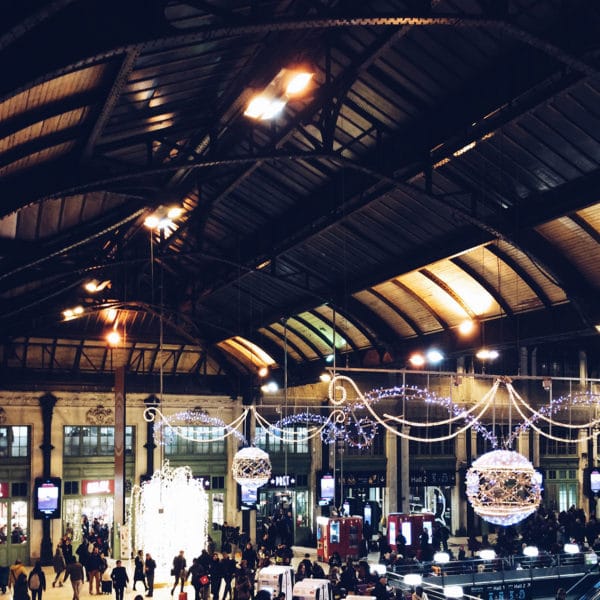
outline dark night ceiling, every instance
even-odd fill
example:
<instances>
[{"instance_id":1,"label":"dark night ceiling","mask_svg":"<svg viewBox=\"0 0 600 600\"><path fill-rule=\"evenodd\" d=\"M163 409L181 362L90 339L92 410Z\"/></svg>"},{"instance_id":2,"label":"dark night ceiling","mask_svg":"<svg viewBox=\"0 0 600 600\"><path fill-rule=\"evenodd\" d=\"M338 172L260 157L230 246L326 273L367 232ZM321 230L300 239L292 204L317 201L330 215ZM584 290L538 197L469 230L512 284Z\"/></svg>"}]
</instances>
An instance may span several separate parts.
<instances>
[{"instance_id":1,"label":"dark night ceiling","mask_svg":"<svg viewBox=\"0 0 600 600\"><path fill-rule=\"evenodd\" d=\"M0 32L0 312L4 382L23 372L44 378L109 374L117 363L144 377L162 371L196 381L220 374L232 380L250 376L270 357L281 367L286 355L293 370L321 365L334 346L349 365L405 365L408 351L438 344L450 355L472 354L482 343L507 348L558 341L597 351L600 320L600 9L597 2L551 0L359 1L80 0L6 2ZM252 93L267 86L283 68L309 64L315 75L310 95L292 101L271 121L254 121L243 114ZM169 236L152 236L142 223L157 207L174 205L185 209ZM114 326L126 333L122 346L108 351L103 335ZM81 286L91 278L112 283L99 293L88 295ZM457 328L467 318L476 323L475 335L462 339ZM64 321L62 310L79 305L85 309L78 318Z\"/></svg>"}]
</instances>

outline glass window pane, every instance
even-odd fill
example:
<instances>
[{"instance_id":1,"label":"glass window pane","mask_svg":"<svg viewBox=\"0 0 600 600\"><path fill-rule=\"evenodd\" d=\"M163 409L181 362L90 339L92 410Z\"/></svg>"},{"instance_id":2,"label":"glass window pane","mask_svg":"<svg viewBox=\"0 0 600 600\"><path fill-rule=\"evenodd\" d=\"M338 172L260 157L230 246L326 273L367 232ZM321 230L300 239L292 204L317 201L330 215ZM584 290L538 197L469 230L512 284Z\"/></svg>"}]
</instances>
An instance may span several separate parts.
<instances>
[{"instance_id":1,"label":"glass window pane","mask_svg":"<svg viewBox=\"0 0 600 600\"><path fill-rule=\"evenodd\" d=\"M11 503L11 529L10 542L14 544L21 544L26 542L28 533L27 529L28 517L28 505L27 501L13 501Z\"/></svg>"}]
</instances>

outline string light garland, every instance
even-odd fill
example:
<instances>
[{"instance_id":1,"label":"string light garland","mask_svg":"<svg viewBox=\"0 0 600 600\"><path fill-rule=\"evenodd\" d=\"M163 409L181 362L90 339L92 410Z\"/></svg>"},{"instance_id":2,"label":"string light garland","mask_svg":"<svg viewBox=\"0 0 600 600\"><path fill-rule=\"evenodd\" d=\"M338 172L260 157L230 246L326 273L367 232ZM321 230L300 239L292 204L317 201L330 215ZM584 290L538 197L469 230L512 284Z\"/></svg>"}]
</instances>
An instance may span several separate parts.
<instances>
[{"instance_id":1,"label":"string light garland","mask_svg":"<svg viewBox=\"0 0 600 600\"><path fill-rule=\"evenodd\" d=\"M202 443L222 441L232 435L242 443L246 440L240 430L244 419L248 413L247 409L230 424L226 424L222 419L208 415L205 411L198 408L178 412L168 416L164 415L157 406L148 406L143 413L145 422L154 422L154 442L158 445L170 444L174 436L194 442ZM196 426L205 426L223 430L223 435L211 435L210 439L202 438L189 434L190 428Z\"/></svg>"},{"instance_id":2,"label":"string light garland","mask_svg":"<svg viewBox=\"0 0 600 600\"><path fill-rule=\"evenodd\" d=\"M283 435L280 439L286 440L286 430L296 425L308 425L313 424L320 426L315 429L323 442L330 445L339 439L351 447L361 449L370 447L378 431L378 426L374 421L366 417L357 417L348 411L335 410L328 416L319 415L312 413L299 413L282 418L271 427L275 431L284 431ZM314 438L315 427L309 436ZM343 416L343 420L336 419L339 415ZM308 435L304 437L308 439Z\"/></svg>"},{"instance_id":3,"label":"string light garland","mask_svg":"<svg viewBox=\"0 0 600 600\"><path fill-rule=\"evenodd\" d=\"M336 407L341 405L348 400L348 385L357 396L352 401L355 406L360 403L370 414L377 423L395 435L413 441L428 443L446 441L469 429L474 429L495 448L509 448L519 435L531 428L544 437L557 441L569 443L574 440L557 436L538 427L535 423L540 419L552 425L580 430L589 429L589 433L577 439L583 441L590 439L595 435L593 429L600 425L600 419L595 419L575 425L566 424L551 418L561 411L573 406L592 407L600 403L600 395L591 392L562 396L537 410L530 406L515 389L509 377L498 377L481 399L468 409L455 403L449 398L441 397L427 390L411 386L405 386L383 389L376 389L363 394L354 381L348 376L337 374L329 383L329 399L335 398ZM404 417L385 413L380 417L372 407L381 400L399 398L410 400L414 399L427 404L434 404L446 409L451 414L449 418L433 422L412 421ZM482 420L487 411L492 407L500 385L504 385L508 392L510 406L514 406L523 420L501 444L494 431L487 428ZM462 419L465 424L442 436L432 437L424 437L407 433L404 428L429 428L450 424ZM389 424L396 423L396 427Z\"/></svg>"},{"instance_id":4,"label":"string light garland","mask_svg":"<svg viewBox=\"0 0 600 600\"><path fill-rule=\"evenodd\" d=\"M323 443L330 444L341 439L348 446L362 449L371 446L380 426L397 436L418 442L430 443L448 440L469 429L473 429L487 441L493 449L510 448L519 435L531 429L552 440L569 443L575 440L554 435L538 426L539 421L573 430L588 429L588 434L577 438L583 441L594 437L594 429L600 426L600 418L574 425L557 421L554 416L570 407L595 408L600 404L600 395L592 392L579 392L552 399L550 404L535 409L518 393L508 377L495 378L491 387L480 399L468 408L434 392L412 385L378 388L363 394L351 377L338 374L329 382L329 399L332 405L327 416L306 412L289 415L273 424L261 415L254 406L246 408L241 415L228 424L198 408L182 411L166 416L155 406L146 407L143 418L148 422L155 421L154 439L156 444L167 444L176 436L198 443L218 442L232 436L245 443L241 429L249 411L253 411L258 424L272 436L285 443L304 442L319 437ZM501 442L495 432L484 424L483 419L493 404L500 385L504 385L507 389L510 405L514 407L522 419ZM448 418L432 421L416 421L387 413L378 415L374 407L382 400L398 400L436 406L448 412ZM449 425L447 435L432 437L408 433L406 429L431 428ZM199 436L202 432L194 431L193 426L206 426L222 430L222 436L211 432L210 440ZM294 429L295 424L307 426L305 431L299 432ZM349 400L347 386L354 391L355 397ZM367 416L357 416L356 411L367 411ZM449 426L462 421L462 425L453 428Z\"/></svg>"}]
</instances>

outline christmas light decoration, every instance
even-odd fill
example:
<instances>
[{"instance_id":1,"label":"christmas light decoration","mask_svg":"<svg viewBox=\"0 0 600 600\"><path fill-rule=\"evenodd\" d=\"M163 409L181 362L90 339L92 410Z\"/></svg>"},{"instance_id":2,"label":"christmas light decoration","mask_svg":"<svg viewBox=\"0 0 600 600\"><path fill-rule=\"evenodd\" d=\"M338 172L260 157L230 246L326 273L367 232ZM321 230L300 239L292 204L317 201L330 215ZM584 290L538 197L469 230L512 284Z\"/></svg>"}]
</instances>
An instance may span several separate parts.
<instances>
[{"instance_id":1,"label":"christmas light decoration","mask_svg":"<svg viewBox=\"0 0 600 600\"><path fill-rule=\"evenodd\" d=\"M191 469L187 466L172 468L166 460L160 470L156 471L150 480L132 488L129 523L133 551L139 548L151 553L157 564L156 581L168 581L172 559L182 549L188 557L198 556L205 545L208 532L207 526L208 516L208 498L202 481L194 478Z\"/></svg>"},{"instance_id":2,"label":"christmas light decoration","mask_svg":"<svg viewBox=\"0 0 600 600\"><path fill-rule=\"evenodd\" d=\"M569 408L576 406L593 408L600 404L600 394L588 392L580 392L555 399L537 410L530 406L516 391L509 377L496 377L492 386L481 399L468 408L455 403L449 397L441 397L428 390L412 386L404 386L372 390L363 394L351 377L337 374L329 384L329 400L341 409L348 398L347 386L354 390L356 396L352 401L354 407L361 406L367 410L375 422L397 436L414 441L428 443L448 440L471 428L481 435L495 449L499 447L510 448L519 435L531 428L543 436L561 442L573 442L574 440L557 436L540 428L536 423L541 420L550 424L574 430L587 430L587 434L577 438L580 442L590 439L595 435L594 428L600 427L600 418L591 420L585 423L567 424L552 417ZM523 421L515 426L508 437L501 442L493 430L488 429L483 422L483 418L493 405L500 385L504 385L508 393L510 405L514 407ZM401 400L408 403L415 402L434 405L448 410L449 418L434 421L412 421L404 417L384 413L381 417L376 413L374 406L380 401L387 399ZM459 423L459 427L449 430L447 435L433 437L416 435L404 432L404 428L430 428Z\"/></svg>"},{"instance_id":3,"label":"christmas light decoration","mask_svg":"<svg viewBox=\"0 0 600 600\"><path fill-rule=\"evenodd\" d=\"M259 448L253 447L246 447L239 450L235 455L232 462L232 474L234 479L241 485L250 488L255 489L263 485L268 482L271 475L271 463L268 454Z\"/></svg>"},{"instance_id":4,"label":"christmas light decoration","mask_svg":"<svg viewBox=\"0 0 600 600\"><path fill-rule=\"evenodd\" d=\"M143 413L144 418L146 422L154 422L154 442L158 445L165 445L175 436L192 441L203 443L221 441L232 435L242 443L246 440L239 430L248 412L247 409L230 424L225 424L222 419L211 416L200 408L196 408L178 412L168 416L164 415L157 406L148 406ZM204 437L198 438L188 432L196 433L192 427L202 425L211 427L224 432L220 435L212 435L208 440Z\"/></svg>"},{"instance_id":5,"label":"christmas light decoration","mask_svg":"<svg viewBox=\"0 0 600 600\"><path fill-rule=\"evenodd\" d=\"M466 476L466 493L475 513L485 520L494 524L505 526L516 524L535 512L541 502L542 480L541 474L535 471L532 464L522 455L510 450L495 450L481 456L473 463Z\"/></svg>"}]
</instances>

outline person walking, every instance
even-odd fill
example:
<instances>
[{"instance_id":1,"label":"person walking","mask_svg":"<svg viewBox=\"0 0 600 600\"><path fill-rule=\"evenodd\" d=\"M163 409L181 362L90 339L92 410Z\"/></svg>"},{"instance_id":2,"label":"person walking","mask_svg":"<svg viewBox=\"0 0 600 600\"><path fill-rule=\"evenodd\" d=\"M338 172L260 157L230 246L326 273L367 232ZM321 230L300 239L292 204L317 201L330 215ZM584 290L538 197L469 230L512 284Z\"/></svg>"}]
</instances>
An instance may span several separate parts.
<instances>
[{"instance_id":1,"label":"person walking","mask_svg":"<svg viewBox=\"0 0 600 600\"><path fill-rule=\"evenodd\" d=\"M223 556L221 560L221 570L222 574L225 584L223 595L223 600L224 600L229 596L229 600L233 600L232 581L235 574L236 568L236 563L234 559L230 557L227 553L223 553Z\"/></svg>"},{"instance_id":2,"label":"person walking","mask_svg":"<svg viewBox=\"0 0 600 600\"><path fill-rule=\"evenodd\" d=\"M92 596L94 584L95 582L96 594L100 594L101 592L100 586L102 569L103 565L103 560L100 554L98 547L94 547L92 552L89 556L87 562L87 569L89 581L89 592Z\"/></svg>"},{"instance_id":3,"label":"person walking","mask_svg":"<svg viewBox=\"0 0 600 600\"><path fill-rule=\"evenodd\" d=\"M113 583L113 587L115 592L116 600L123 600L124 595L124 591L129 581L129 578L126 569L122 564L122 560L117 560L116 565L111 572L111 579Z\"/></svg>"},{"instance_id":4,"label":"person walking","mask_svg":"<svg viewBox=\"0 0 600 600\"><path fill-rule=\"evenodd\" d=\"M174 557L173 561L173 565L171 573L174 577L174 582L173 586L171 590L171 595L172 597L176 588L179 582L181 586L180 590L183 592L186 578L186 569L187 563L184 554L184 550L180 550L179 554Z\"/></svg>"},{"instance_id":5,"label":"person walking","mask_svg":"<svg viewBox=\"0 0 600 600\"><path fill-rule=\"evenodd\" d=\"M63 582L70 578L73 591L73 600L79 600L81 589L84 579L84 572L82 564L72 557L71 562L67 563L65 570L65 576Z\"/></svg>"},{"instance_id":6,"label":"person walking","mask_svg":"<svg viewBox=\"0 0 600 600\"><path fill-rule=\"evenodd\" d=\"M55 573L55 577L52 583L52 587L55 587L58 582L59 587L63 587L63 583L60 580L60 576L65 569L66 565L64 555L63 556L61 545L59 544L56 549L55 553L53 557L53 568Z\"/></svg>"},{"instance_id":7,"label":"person walking","mask_svg":"<svg viewBox=\"0 0 600 600\"><path fill-rule=\"evenodd\" d=\"M31 600L42 600L42 594L46 587L46 578L41 566L41 563L38 559L28 577L28 587L31 592Z\"/></svg>"},{"instance_id":8,"label":"person walking","mask_svg":"<svg viewBox=\"0 0 600 600\"><path fill-rule=\"evenodd\" d=\"M9 589L14 588L20 575L23 574L25 575L25 583L27 578L26 575L26 571L20 559L16 559L14 564L10 566L9 575L8 585ZM24 586L27 588L27 585Z\"/></svg>"},{"instance_id":9,"label":"person walking","mask_svg":"<svg viewBox=\"0 0 600 600\"><path fill-rule=\"evenodd\" d=\"M154 581L156 566L156 562L152 557L150 553L146 553L145 558L144 566L144 570L146 578L147 586L147 597L152 597L154 589Z\"/></svg>"},{"instance_id":10,"label":"person walking","mask_svg":"<svg viewBox=\"0 0 600 600\"><path fill-rule=\"evenodd\" d=\"M136 582L141 581L144 586L144 590L147 591L148 589L145 576L145 563L144 558L143 551L140 549L135 557L134 561L133 590L136 591Z\"/></svg>"},{"instance_id":11,"label":"person walking","mask_svg":"<svg viewBox=\"0 0 600 600\"><path fill-rule=\"evenodd\" d=\"M17 577L14 583L13 590L13 600L29 600L28 587L27 580L27 576L25 572L20 572Z\"/></svg>"},{"instance_id":12,"label":"person walking","mask_svg":"<svg viewBox=\"0 0 600 600\"><path fill-rule=\"evenodd\" d=\"M219 600L220 589L223 577L223 572L221 562L218 553L215 552L213 555L212 560L209 567L210 581L211 592L213 600Z\"/></svg>"}]
</instances>

